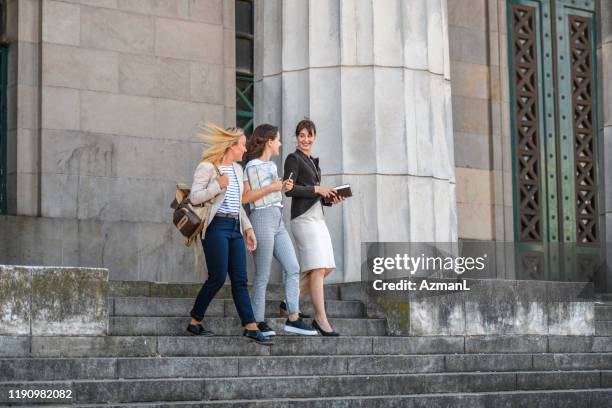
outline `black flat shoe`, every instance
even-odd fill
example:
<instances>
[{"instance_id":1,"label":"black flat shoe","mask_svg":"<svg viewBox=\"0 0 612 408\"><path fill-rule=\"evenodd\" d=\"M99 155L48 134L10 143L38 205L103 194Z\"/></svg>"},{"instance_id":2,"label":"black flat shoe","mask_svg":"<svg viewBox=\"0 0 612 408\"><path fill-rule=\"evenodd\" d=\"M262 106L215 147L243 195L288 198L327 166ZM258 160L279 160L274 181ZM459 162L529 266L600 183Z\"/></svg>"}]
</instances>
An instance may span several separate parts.
<instances>
[{"instance_id":1,"label":"black flat shoe","mask_svg":"<svg viewBox=\"0 0 612 408\"><path fill-rule=\"evenodd\" d=\"M286 304L283 300L280 304L279 313L280 317L283 318L287 317L288 315ZM299 315L299 317L304 318L311 318L311 316L304 314L300 312Z\"/></svg>"},{"instance_id":2,"label":"black flat shoe","mask_svg":"<svg viewBox=\"0 0 612 408\"><path fill-rule=\"evenodd\" d=\"M274 341L269 337L264 336L262 332L259 330L253 330L245 329L243 333L243 336L259 344L264 345L273 345Z\"/></svg>"},{"instance_id":3,"label":"black flat shoe","mask_svg":"<svg viewBox=\"0 0 612 408\"><path fill-rule=\"evenodd\" d=\"M319 326L318 322L314 319L313 318L312 327L314 328L323 336L337 337L341 335L340 334L334 331L325 331Z\"/></svg>"},{"instance_id":4,"label":"black flat shoe","mask_svg":"<svg viewBox=\"0 0 612 408\"><path fill-rule=\"evenodd\" d=\"M211 331L207 330L200 324L195 325L191 324L190 323L187 327L187 331L192 335L203 336L212 336L215 334Z\"/></svg>"}]
</instances>

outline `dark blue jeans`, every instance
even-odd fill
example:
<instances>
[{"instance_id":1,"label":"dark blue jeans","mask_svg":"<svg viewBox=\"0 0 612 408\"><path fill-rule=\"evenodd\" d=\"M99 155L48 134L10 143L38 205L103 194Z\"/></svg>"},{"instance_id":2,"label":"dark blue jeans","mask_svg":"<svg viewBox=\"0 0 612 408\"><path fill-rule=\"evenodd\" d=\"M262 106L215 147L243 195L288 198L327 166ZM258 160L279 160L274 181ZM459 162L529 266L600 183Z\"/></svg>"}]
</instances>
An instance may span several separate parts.
<instances>
[{"instance_id":1,"label":"dark blue jeans","mask_svg":"<svg viewBox=\"0 0 612 408\"><path fill-rule=\"evenodd\" d=\"M230 218L213 218L205 233L205 237L202 241L208 272L208 278L200 290L191 313L192 317L199 321L203 319L207 308L217 292L223 287L228 273L230 277L233 300L243 326L249 323L254 323L255 321L247 286L247 277L246 254L244 239L240 231L240 221Z\"/></svg>"}]
</instances>

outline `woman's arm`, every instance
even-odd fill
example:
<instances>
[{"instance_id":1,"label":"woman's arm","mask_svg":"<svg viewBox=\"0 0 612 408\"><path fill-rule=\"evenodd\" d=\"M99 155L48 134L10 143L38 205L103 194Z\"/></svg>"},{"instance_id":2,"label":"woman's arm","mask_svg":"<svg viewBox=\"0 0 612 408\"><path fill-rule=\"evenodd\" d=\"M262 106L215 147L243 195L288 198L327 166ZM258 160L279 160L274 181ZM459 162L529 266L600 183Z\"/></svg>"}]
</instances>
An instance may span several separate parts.
<instances>
[{"instance_id":1,"label":"woman's arm","mask_svg":"<svg viewBox=\"0 0 612 408\"><path fill-rule=\"evenodd\" d=\"M242 198L242 204L246 204L249 203L254 202L265 196L269 194L273 191L272 188L272 184L259 189L254 190L250 188L250 183L247 181L243 181L244 187Z\"/></svg>"},{"instance_id":2,"label":"woman's arm","mask_svg":"<svg viewBox=\"0 0 612 408\"><path fill-rule=\"evenodd\" d=\"M315 191L315 185L305 186L297 184L298 179L299 175L299 168L300 164L297 157L292 154L287 157L284 164L284 176L286 180L292 172L293 174L292 179L294 180L294 184L292 189L285 192L286 196L291 197L315 198L319 195Z\"/></svg>"},{"instance_id":3,"label":"woman's arm","mask_svg":"<svg viewBox=\"0 0 612 408\"><path fill-rule=\"evenodd\" d=\"M200 204L210 200L220 193L222 190L216 179L211 180L214 176L214 170L211 171L212 166L210 163L202 162L197 166L194 176L194 180L191 188L190 197L192 204Z\"/></svg>"}]
</instances>

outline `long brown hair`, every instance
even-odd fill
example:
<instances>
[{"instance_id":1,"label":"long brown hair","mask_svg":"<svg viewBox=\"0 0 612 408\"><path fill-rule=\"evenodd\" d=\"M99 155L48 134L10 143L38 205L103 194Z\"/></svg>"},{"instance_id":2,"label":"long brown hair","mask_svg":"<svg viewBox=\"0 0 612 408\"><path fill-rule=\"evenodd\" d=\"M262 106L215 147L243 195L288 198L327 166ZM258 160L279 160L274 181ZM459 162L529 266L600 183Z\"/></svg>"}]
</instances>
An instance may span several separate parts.
<instances>
[{"instance_id":1,"label":"long brown hair","mask_svg":"<svg viewBox=\"0 0 612 408\"><path fill-rule=\"evenodd\" d=\"M247 162L261 156L265 150L266 144L269 140L274 140L278 134L279 128L275 126L268 124L261 124L255 128L247 143L246 163Z\"/></svg>"}]
</instances>

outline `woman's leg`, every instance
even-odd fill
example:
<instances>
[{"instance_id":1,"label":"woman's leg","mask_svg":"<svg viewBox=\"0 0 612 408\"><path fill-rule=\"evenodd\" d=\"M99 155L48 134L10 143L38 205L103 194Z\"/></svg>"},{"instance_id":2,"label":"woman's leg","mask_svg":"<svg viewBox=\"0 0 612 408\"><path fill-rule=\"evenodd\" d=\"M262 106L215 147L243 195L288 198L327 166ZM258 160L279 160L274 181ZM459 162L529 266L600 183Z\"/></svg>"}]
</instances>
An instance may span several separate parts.
<instances>
[{"instance_id":1,"label":"woman's leg","mask_svg":"<svg viewBox=\"0 0 612 408\"><path fill-rule=\"evenodd\" d=\"M236 309L240 317L243 326L250 330L257 330L257 327L247 287L247 278L246 253L244 239L238 230L229 241L229 261L228 270L231 282L232 295Z\"/></svg>"},{"instance_id":2,"label":"woman's leg","mask_svg":"<svg viewBox=\"0 0 612 408\"><path fill-rule=\"evenodd\" d=\"M283 224L281 223L280 231L277 234L274 241L274 257L278 260L282 267L285 275L285 296L289 318L292 322L299 317L300 279L300 269L295 250L291 241L290 237Z\"/></svg>"},{"instance_id":3,"label":"woman's leg","mask_svg":"<svg viewBox=\"0 0 612 408\"><path fill-rule=\"evenodd\" d=\"M216 294L222 287L226 279L228 269L229 241L226 234L221 231L213 230L207 233L202 243L205 255L208 272L208 277L198 294L193 308L191 312L192 319L191 324L197 324L201 322L208 306Z\"/></svg>"},{"instance_id":4,"label":"woman's leg","mask_svg":"<svg viewBox=\"0 0 612 408\"><path fill-rule=\"evenodd\" d=\"M316 321L324 331L333 331L328 321L325 309L323 280L328 273L329 268L322 268L310 271L308 275L310 288L310 294L314 309L314 317Z\"/></svg>"},{"instance_id":5,"label":"woman's leg","mask_svg":"<svg viewBox=\"0 0 612 408\"><path fill-rule=\"evenodd\" d=\"M255 268L253 283L252 300L252 306L255 318L258 323L265 320L265 312L266 290L269 279L275 242L274 233L274 227L266 215L267 209L260 210L255 210L255 214L252 215L251 219L257 240L257 248L253 253L253 257Z\"/></svg>"}]
</instances>

